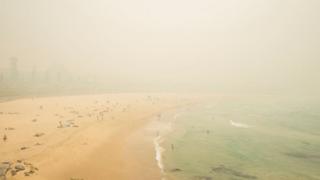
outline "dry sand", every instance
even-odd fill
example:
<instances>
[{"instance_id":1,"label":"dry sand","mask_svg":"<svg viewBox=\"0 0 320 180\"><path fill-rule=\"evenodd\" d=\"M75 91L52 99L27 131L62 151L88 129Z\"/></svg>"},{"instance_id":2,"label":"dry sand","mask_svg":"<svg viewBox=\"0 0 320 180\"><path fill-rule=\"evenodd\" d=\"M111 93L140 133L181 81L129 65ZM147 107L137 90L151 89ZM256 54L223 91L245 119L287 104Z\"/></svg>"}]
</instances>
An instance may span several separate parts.
<instances>
[{"instance_id":1,"label":"dry sand","mask_svg":"<svg viewBox=\"0 0 320 180\"><path fill-rule=\"evenodd\" d=\"M195 102L195 98L179 96L168 94L107 94L105 95L90 95L57 97L29 98L10 101L0 103L0 162L7 162L11 164L11 169L7 173L7 178L12 180L23 179L41 180L45 179L60 180L72 180L137 179L161 179L161 172L157 166L153 144L143 140L143 136L136 132L145 126L152 118L160 113ZM23 165L25 169L17 172L15 165ZM12 171L17 173L12 177Z\"/></svg>"}]
</instances>

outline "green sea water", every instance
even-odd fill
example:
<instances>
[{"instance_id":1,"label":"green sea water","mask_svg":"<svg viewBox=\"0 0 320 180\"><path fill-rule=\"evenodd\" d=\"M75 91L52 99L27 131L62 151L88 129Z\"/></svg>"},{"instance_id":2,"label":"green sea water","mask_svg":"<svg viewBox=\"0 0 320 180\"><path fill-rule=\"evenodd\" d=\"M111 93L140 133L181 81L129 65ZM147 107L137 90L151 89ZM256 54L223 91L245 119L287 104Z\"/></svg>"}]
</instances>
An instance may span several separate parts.
<instances>
[{"instance_id":1,"label":"green sea water","mask_svg":"<svg viewBox=\"0 0 320 180\"><path fill-rule=\"evenodd\" d=\"M237 98L213 98L212 101L187 108L180 112L174 122L173 131L167 135L163 145L166 150L163 155L163 159L165 167L165 175L166 179L199 179L208 180L213 179L242 180L246 179L281 180L320 179L320 103L315 100L304 100L268 97L244 98Z\"/></svg>"}]
</instances>

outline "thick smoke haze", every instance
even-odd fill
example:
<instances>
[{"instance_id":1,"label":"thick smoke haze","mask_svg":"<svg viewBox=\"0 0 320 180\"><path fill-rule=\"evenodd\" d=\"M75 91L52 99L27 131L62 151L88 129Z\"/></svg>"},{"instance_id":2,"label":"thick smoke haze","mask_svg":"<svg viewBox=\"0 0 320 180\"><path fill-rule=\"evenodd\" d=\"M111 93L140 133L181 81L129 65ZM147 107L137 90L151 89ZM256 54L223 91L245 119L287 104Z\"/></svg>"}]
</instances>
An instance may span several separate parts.
<instances>
[{"instance_id":1,"label":"thick smoke haze","mask_svg":"<svg viewBox=\"0 0 320 180\"><path fill-rule=\"evenodd\" d=\"M62 78L67 74L81 78L88 77L99 81L98 85L111 86L119 86L118 90L160 91L242 92L271 93L317 94L320 89L320 50L320 20L320 0L285 0L281 1L275 0L196 0L96 0L92 1L86 0L0 0L0 71L6 71L10 66L10 58L14 57L18 58L18 68L22 71L31 72L33 68L39 71L46 71L51 68L63 69Z\"/></svg>"}]
</instances>

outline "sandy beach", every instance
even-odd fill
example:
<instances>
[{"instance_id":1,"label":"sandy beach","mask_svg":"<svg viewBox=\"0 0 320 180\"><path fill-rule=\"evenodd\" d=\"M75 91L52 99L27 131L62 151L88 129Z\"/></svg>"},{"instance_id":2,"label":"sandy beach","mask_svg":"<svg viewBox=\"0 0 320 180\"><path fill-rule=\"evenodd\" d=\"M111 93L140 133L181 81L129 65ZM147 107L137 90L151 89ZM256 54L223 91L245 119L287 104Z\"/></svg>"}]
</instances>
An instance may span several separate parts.
<instances>
[{"instance_id":1,"label":"sandy beach","mask_svg":"<svg viewBox=\"0 0 320 180\"><path fill-rule=\"evenodd\" d=\"M56 97L27 98L14 100L0 103L0 161L5 168L7 179L17 180L22 179L45 180L49 179L74 180L121 179L161 179L161 172L157 164L153 142L145 140L146 134L139 132L155 117L160 117L162 113L194 102L194 98L165 94L107 94L103 95L91 95ZM156 133L148 133L149 137L157 137Z\"/></svg>"}]
</instances>

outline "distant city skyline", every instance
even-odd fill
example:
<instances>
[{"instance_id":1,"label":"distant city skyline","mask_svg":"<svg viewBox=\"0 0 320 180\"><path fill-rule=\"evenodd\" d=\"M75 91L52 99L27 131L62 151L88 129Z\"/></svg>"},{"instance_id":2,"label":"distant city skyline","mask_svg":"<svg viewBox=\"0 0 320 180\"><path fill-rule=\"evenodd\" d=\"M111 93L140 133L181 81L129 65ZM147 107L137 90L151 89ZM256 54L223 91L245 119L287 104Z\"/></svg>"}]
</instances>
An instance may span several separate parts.
<instances>
[{"instance_id":1,"label":"distant city skyline","mask_svg":"<svg viewBox=\"0 0 320 180\"><path fill-rule=\"evenodd\" d=\"M176 84L179 89L187 90L197 87L202 91L212 91L217 88L223 91L264 92L279 92L286 93L291 92L304 94L315 93L320 90L319 52L320 40L320 26L319 15L320 1L287 0L283 1L273 0L245 0L241 1L229 0L224 1L212 0L189 1L175 0L171 1L167 0L160 1L154 0L145 1L115 0L102 1L72 0L63 1L37 0L22 1L16 0L2 0L0 6L0 69L8 67L8 58L15 57L19 58L19 70L32 71L33 66L39 71L45 71L49 68L62 67L71 74L82 77L94 77L104 83L117 82L123 84L146 84L146 88L156 89L153 84L157 84L159 88L167 87L168 91L177 90L171 84Z\"/></svg>"}]
</instances>

